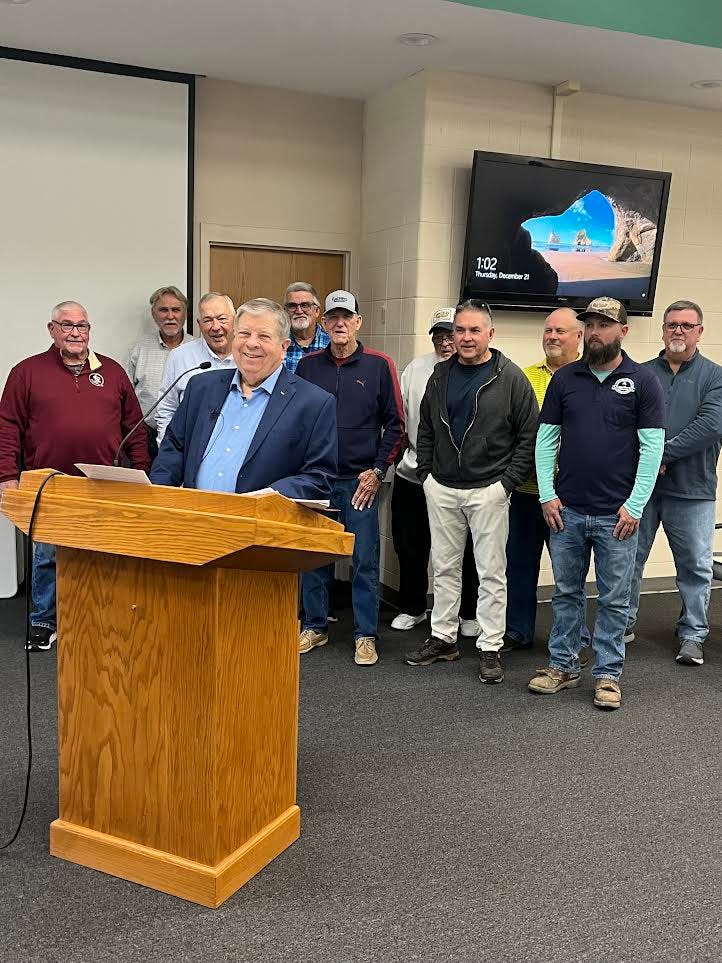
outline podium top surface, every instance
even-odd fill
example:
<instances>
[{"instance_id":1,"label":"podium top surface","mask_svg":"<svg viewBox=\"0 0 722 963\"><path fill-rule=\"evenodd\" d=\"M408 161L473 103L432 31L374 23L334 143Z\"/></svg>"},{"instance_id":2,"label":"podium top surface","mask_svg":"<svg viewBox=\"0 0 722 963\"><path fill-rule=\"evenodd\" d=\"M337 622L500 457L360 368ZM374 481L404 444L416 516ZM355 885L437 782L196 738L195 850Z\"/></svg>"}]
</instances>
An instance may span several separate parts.
<instances>
[{"instance_id":1,"label":"podium top surface","mask_svg":"<svg viewBox=\"0 0 722 963\"><path fill-rule=\"evenodd\" d=\"M305 569L329 563L352 553L353 537L338 523L276 493L264 495L240 495L158 486L137 485L62 475L49 480L41 495L33 527L33 540L73 548L195 565L218 563L239 567L278 568L282 570ZM22 473L19 488L3 490L0 510L19 528L27 533L37 490L50 472L44 469Z\"/></svg>"}]
</instances>

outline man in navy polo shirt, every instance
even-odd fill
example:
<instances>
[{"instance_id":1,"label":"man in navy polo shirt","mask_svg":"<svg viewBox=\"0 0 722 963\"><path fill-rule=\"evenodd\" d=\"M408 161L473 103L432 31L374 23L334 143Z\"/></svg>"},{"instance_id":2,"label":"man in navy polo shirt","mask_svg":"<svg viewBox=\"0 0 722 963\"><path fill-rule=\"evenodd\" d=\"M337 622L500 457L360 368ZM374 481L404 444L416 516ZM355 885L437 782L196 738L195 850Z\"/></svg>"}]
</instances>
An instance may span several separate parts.
<instances>
[{"instance_id":1,"label":"man in navy polo shirt","mask_svg":"<svg viewBox=\"0 0 722 963\"><path fill-rule=\"evenodd\" d=\"M553 375L542 406L536 445L536 468L543 513L550 530L549 548L556 585L548 667L540 669L528 685L531 691L546 694L577 686L581 675L577 652L580 635L584 587L593 549L599 600L592 644L596 659L593 671L595 682L594 705L613 710L621 705L620 677L624 666L624 637L638 538L639 522L658 476L664 444L665 409L661 385L650 368L633 362L620 346L628 331L626 311L621 303L608 297L594 299L579 316L585 326L585 351L583 359L561 368Z\"/></svg>"}]
</instances>

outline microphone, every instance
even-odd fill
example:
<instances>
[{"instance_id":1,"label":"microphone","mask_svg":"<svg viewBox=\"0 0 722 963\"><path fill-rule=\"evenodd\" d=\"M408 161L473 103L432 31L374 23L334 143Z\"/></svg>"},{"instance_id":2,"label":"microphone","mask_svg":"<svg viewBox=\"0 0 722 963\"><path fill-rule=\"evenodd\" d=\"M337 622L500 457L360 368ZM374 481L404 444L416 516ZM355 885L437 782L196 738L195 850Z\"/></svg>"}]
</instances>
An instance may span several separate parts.
<instances>
[{"instance_id":1,"label":"microphone","mask_svg":"<svg viewBox=\"0 0 722 963\"><path fill-rule=\"evenodd\" d=\"M155 410L158 405L184 376L192 372L198 370L206 370L211 368L211 361L205 361L182 372L160 396L152 406L147 411L143 413L141 418L122 439L113 459L113 467L118 467L119 457L124 447L131 436L145 421L146 417Z\"/></svg>"}]
</instances>

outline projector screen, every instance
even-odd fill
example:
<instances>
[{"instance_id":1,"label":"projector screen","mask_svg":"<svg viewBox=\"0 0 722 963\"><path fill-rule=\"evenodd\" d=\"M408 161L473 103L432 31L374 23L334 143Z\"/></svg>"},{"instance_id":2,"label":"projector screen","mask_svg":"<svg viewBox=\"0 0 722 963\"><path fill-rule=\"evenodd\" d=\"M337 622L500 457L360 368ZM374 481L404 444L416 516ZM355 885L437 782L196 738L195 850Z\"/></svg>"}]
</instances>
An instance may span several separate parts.
<instances>
[{"instance_id":1,"label":"projector screen","mask_svg":"<svg viewBox=\"0 0 722 963\"><path fill-rule=\"evenodd\" d=\"M78 300L89 310L92 349L122 361L129 346L153 326L147 298L158 286L172 284L188 290L189 112L192 108L192 79L174 81L12 59L0 57L0 196L1 200L0 285L4 301L3 349L0 353L0 387L14 363L49 346L47 326L53 304L63 300Z\"/></svg>"}]
</instances>

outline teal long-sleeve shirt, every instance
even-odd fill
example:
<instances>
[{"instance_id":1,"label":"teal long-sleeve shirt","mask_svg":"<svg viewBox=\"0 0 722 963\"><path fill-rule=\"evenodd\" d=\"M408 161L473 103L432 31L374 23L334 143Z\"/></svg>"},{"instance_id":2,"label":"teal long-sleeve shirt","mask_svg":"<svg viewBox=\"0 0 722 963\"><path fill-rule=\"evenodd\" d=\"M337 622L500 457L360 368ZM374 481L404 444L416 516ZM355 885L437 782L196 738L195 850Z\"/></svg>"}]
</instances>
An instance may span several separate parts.
<instances>
[{"instance_id":1,"label":"teal long-sleeve shirt","mask_svg":"<svg viewBox=\"0 0 722 963\"><path fill-rule=\"evenodd\" d=\"M632 490L623 506L632 517L640 519L656 483L664 449L666 431L662 428L643 428L637 430L640 449L640 457ZM558 448L562 430L560 425L541 423L539 427L536 440L535 457L540 502L544 503L557 497L554 487L554 481Z\"/></svg>"}]
</instances>

